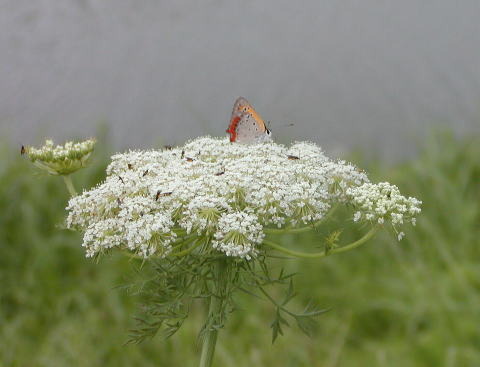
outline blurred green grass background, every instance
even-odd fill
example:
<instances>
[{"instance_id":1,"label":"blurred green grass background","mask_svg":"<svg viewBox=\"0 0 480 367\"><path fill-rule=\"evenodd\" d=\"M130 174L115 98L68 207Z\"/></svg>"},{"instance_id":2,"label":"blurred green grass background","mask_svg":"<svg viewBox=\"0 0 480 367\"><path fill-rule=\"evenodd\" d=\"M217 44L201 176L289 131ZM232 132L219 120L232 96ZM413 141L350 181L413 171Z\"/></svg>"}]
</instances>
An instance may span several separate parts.
<instances>
[{"instance_id":1,"label":"blurred green grass background","mask_svg":"<svg viewBox=\"0 0 480 367\"><path fill-rule=\"evenodd\" d=\"M290 260L274 264L299 272L295 282L299 296L294 306L301 307L311 300L332 310L319 318L313 337L309 338L293 326L272 345L269 326L273 310L270 304L246 295L237 295L238 311L232 315L226 328L221 331L214 366L480 366L480 135L459 139L448 133L434 133L425 143L419 156L413 160L393 165L363 159L360 153L348 158L367 170L374 181L386 180L398 185L403 193L423 200L423 209L416 227L408 229L406 238L399 243L385 231L361 249L319 260ZM19 156L17 148L3 144L0 152L0 366L90 366L195 366L198 361L197 334L201 325L204 310L199 304L180 333L166 341L158 337L138 345L125 345L139 299L116 287L130 282L136 278L133 264L122 254L105 257L98 263L85 259L80 234L57 228L64 218L67 195L63 182L59 178L33 175L31 166ZM94 166L72 177L78 187L89 187L102 180L108 157L106 145L100 145ZM320 238L318 233L281 238L283 243L308 245Z\"/></svg>"}]
</instances>

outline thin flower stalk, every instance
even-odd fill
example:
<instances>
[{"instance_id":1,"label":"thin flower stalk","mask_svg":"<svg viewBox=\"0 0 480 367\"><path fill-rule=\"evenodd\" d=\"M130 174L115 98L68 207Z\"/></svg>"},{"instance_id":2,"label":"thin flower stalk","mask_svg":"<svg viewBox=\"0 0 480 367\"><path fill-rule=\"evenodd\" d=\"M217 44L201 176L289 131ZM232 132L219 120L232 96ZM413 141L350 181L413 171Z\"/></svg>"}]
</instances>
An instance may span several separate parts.
<instances>
[{"instance_id":1,"label":"thin flower stalk","mask_svg":"<svg viewBox=\"0 0 480 367\"><path fill-rule=\"evenodd\" d=\"M380 227L378 225L373 227L363 236L359 239L349 244L336 248L334 248L328 251L324 251L315 253L308 253L292 250L279 245L272 241L268 240L264 240L263 244L264 244L278 251L288 255L300 258L319 258L334 254L348 251L360 246L364 244L369 240L376 234Z\"/></svg>"}]
</instances>

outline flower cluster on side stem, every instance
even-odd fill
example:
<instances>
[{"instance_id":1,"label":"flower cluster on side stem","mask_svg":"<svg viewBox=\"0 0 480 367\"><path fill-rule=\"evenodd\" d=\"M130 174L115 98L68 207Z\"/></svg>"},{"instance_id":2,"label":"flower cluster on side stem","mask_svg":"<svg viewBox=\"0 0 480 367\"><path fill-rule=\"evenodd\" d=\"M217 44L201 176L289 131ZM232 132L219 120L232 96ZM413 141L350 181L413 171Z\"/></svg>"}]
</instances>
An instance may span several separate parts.
<instances>
[{"instance_id":1,"label":"flower cluster on side stem","mask_svg":"<svg viewBox=\"0 0 480 367\"><path fill-rule=\"evenodd\" d=\"M96 143L95 139L89 139L82 142L75 143L70 141L62 145L55 146L52 140L46 140L45 145L39 148L22 146L21 153L26 155L34 165L52 175L68 175L86 166Z\"/></svg>"}]
</instances>

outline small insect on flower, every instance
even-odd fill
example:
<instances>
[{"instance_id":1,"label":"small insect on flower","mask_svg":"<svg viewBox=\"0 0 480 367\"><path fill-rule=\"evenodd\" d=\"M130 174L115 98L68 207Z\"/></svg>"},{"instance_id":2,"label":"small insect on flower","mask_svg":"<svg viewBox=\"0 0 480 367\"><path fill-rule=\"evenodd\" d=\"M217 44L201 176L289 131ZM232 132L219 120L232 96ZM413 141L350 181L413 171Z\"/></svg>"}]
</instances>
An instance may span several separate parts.
<instances>
[{"instance_id":1,"label":"small insect on flower","mask_svg":"<svg viewBox=\"0 0 480 367\"><path fill-rule=\"evenodd\" d=\"M289 155L286 157L290 160L296 160L301 159L297 156L293 155Z\"/></svg>"},{"instance_id":2,"label":"small insect on flower","mask_svg":"<svg viewBox=\"0 0 480 367\"><path fill-rule=\"evenodd\" d=\"M189 157L185 157L186 161L188 162L192 162L195 160L193 158Z\"/></svg>"},{"instance_id":3,"label":"small insect on flower","mask_svg":"<svg viewBox=\"0 0 480 367\"><path fill-rule=\"evenodd\" d=\"M161 197L164 197L172 195L173 192L166 192L162 193L159 189L156 194L155 201L159 201L157 200Z\"/></svg>"},{"instance_id":4,"label":"small insect on flower","mask_svg":"<svg viewBox=\"0 0 480 367\"><path fill-rule=\"evenodd\" d=\"M21 155L24 155L26 152L26 150L24 146L22 144L21 148L21 152L20 150Z\"/></svg>"},{"instance_id":5,"label":"small insect on flower","mask_svg":"<svg viewBox=\"0 0 480 367\"><path fill-rule=\"evenodd\" d=\"M118 176L119 180L123 183L121 184L125 184L125 183L122 177L120 176Z\"/></svg>"},{"instance_id":6,"label":"small insect on flower","mask_svg":"<svg viewBox=\"0 0 480 367\"><path fill-rule=\"evenodd\" d=\"M224 174L225 174L225 170L223 170L214 174L216 175L214 176L220 176Z\"/></svg>"},{"instance_id":7,"label":"small insect on flower","mask_svg":"<svg viewBox=\"0 0 480 367\"><path fill-rule=\"evenodd\" d=\"M129 163L128 163L127 167L129 168L127 169L131 169L129 170L133 169L133 165Z\"/></svg>"},{"instance_id":8,"label":"small insect on flower","mask_svg":"<svg viewBox=\"0 0 480 367\"><path fill-rule=\"evenodd\" d=\"M142 175L142 177L144 177L148 174L149 170L148 169L144 171Z\"/></svg>"},{"instance_id":9,"label":"small insect on flower","mask_svg":"<svg viewBox=\"0 0 480 367\"><path fill-rule=\"evenodd\" d=\"M185 151L183 150L182 149L181 155L181 159L183 159L185 155Z\"/></svg>"}]
</instances>

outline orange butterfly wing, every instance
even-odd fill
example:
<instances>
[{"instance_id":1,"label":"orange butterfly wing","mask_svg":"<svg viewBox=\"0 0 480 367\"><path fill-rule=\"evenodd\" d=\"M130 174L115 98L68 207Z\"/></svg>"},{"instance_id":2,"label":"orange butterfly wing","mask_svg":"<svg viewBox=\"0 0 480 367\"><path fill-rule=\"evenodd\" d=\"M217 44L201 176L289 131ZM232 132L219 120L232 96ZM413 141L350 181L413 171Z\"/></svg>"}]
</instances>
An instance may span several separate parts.
<instances>
[{"instance_id":1,"label":"orange butterfly wing","mask_svg":"<svg viewBox=\"0 0 480 367\"><path fill-rule=\"evenodd\" d=\"M237 141L238 137L238 128L243 124L249 123L251 119L256 125L256 130L261 134L266 133L267 129L264 121L247 100L242 97L240 97L235 101L233 109L229 126L226 132L230 134L230 141L233 142Z\"/></svg>"}]
</instances>

